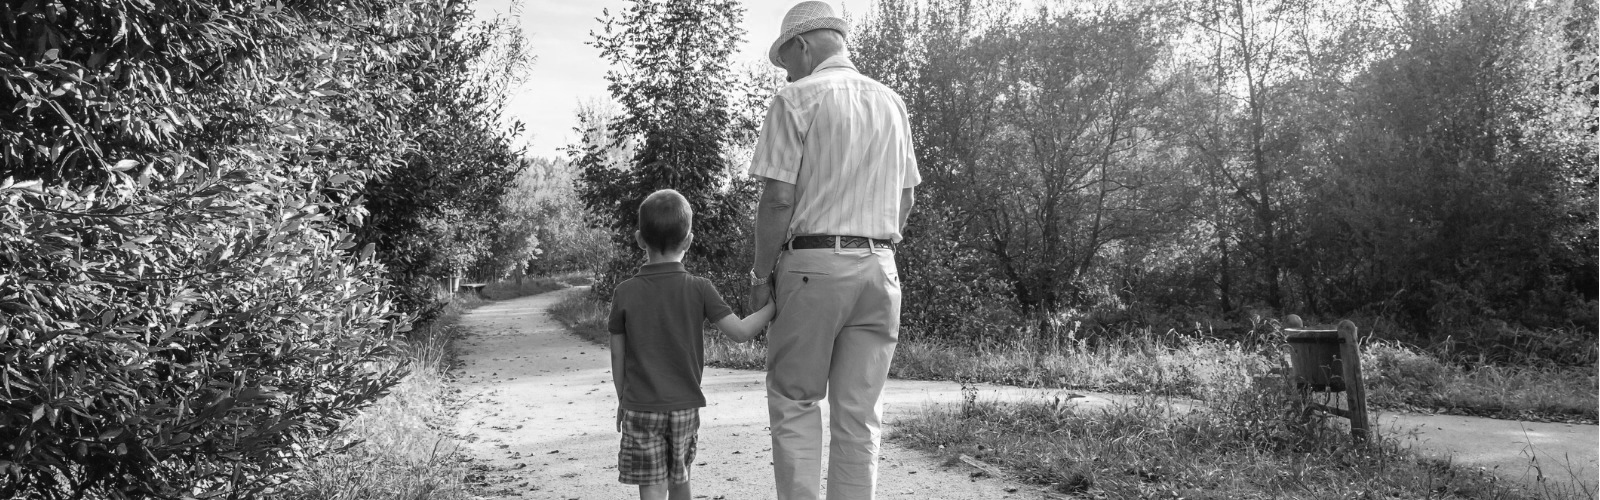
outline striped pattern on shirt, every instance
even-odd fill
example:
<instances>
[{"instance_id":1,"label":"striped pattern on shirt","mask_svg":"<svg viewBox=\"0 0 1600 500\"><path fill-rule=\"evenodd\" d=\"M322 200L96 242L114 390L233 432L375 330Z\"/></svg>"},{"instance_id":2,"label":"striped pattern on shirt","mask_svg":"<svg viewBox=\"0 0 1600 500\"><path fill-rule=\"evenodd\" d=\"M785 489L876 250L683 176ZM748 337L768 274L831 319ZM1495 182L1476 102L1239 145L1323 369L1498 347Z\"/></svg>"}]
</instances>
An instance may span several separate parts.
<instances>
[{"instance_id":1,"label":"striped pattern on shirt","mask_svg":"<svg viewBox=\"0 0 1600 500\"><path fill-rule=\"evenodd\" d=\"M789 229L790 236L816 234L860 236L900 241L899 216L902 189L917 186L921 181L914 153L908 115L902 98L884 85L860 74L847 58L841 55L824 60L811 75L785 86L772 100L754 153L749 174L795 184L794 214Z\"/></svg>"}]
</instances>

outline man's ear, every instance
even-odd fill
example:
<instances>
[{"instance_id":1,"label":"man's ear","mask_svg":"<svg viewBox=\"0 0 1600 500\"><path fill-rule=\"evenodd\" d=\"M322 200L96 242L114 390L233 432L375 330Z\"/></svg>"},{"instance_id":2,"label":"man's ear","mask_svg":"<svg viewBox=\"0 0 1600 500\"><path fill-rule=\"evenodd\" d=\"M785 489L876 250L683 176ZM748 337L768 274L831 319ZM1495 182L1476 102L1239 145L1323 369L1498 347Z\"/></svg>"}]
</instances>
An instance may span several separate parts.
<instances>
[{"instance_id":1,"label":"man's ear","mask_svg":"<svg viewBox=\"0 0 1600 500\"><path fill-rule=\"evenodd\" d=\"M634 238L637 246L642 250L648 251L648 247L642 237L642 232L637 229L634 233Z\"/></svg>"}]
</instances>

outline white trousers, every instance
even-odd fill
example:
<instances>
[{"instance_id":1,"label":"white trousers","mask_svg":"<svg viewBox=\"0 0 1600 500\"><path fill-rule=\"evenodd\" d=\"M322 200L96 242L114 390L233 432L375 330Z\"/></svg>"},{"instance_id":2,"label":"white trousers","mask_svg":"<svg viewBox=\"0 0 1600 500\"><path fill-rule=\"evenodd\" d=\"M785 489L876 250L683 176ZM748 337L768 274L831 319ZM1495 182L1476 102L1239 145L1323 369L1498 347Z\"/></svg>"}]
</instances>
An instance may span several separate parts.
<instances>
[{"instance_id":1,"label":"white trousers","mask_svg":"<svg viewBox=\"0 0 1600 500\"><path fill-rule=\"evenodd\" d=\"M828 397L831 437L827 481L828 498L835 500L864 500L874 498L881 433L881 395L897 341L902 293L892 250L880 249L817 249L785 250L775 271L777 315L768 333L767 387L777 498L781 500L819 500L822 430L819 400Z\"/></svg>"}]
</instances>

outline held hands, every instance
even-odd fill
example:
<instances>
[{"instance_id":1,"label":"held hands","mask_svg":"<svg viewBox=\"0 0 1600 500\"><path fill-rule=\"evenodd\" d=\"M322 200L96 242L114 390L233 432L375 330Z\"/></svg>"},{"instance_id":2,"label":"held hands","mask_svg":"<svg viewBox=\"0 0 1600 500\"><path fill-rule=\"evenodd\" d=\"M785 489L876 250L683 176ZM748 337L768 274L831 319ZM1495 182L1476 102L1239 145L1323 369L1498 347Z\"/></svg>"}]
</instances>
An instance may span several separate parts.
<instances>
[{"instance_id":1,"label":"held hands","mask_svg":"<svg viewBox=\"0 0 1600 500\"><path fill-rule=\"evenodd\" d=\"M770 283L763 283L753 280L749 304L762 306L743 319L734 314L729 314L716 323L717 329L721 331L723 335L737 342L744 342L752 339L763 331L775 315L775 305L772 301L772 287Z\"/></svg>"},{"instance_id":2,"label":"held hands","mask_svg":"<svg viewBox=\"0 0 1600 500\"><path fill-rule=\"evenodd\" d=\"M772 302L772 298L774 294L776 273L773 273L761 282L757 283L754 278L754 274L752 271L752 283L748 299L748 304L757 309L764 307ZM777 304L772 304L774 308ZM776 315L776 311L774 311L774 316Z\"/></svg>"}]
</instances>

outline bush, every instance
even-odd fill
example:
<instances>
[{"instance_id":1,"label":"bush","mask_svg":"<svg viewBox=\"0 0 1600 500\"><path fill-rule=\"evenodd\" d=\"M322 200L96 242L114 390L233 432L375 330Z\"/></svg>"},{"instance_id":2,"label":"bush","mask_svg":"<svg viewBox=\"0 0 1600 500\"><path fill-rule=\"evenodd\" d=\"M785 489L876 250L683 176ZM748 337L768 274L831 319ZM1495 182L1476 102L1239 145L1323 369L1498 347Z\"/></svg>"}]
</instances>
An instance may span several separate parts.
<instances>
[{"instance_id":1,"label":"bush","mask_svg":"<svg viewBox=\"0 0 1600 500\"><path fill-rule=\"evenodd\" d=\"M470 6L458 1L440 3L325 0L289 3L178 1L136 3L99 1L9 3L0 38L0 102L15 103L0 120L0 356L7 368L0 376L0 498L167 498L228 495L249 498L280 481L305 448L393 386L406 367L388 362L396 334L411 321L393 299L407 291L432 296L425 283L393 288L374 254L410 251L361 245L351 231L372 223L366 196L399 166L415 166L418 158L504 159L507 148L473 141L496 136L478 125L495 121L484 109L459 104L482 102L480 88L460 90L460 28L471 19ZM450 127L428 127L406 120L451 103ZM428 187L447 191L472 183L443 176L426 178Z\"/></svg>"},{"instance_id":2,"label":"bush","mask_svg":"<svg viewBox=\"0 0 1600 500\"><path fill-rule=\"evenodd\" d=\"M381 293L383 270L366 251L361 259L347 255L351 237L305 200L278 196L290 187L237 172L195 183L212 186L210 195L120 197L117 189L132 190L133 179L117 171L118 183L95 199L64 189L41 190L21 184L0 188L0 310L0 356L8 370L0 380L8 397L0 399L0 470L8 479L0 484L0 497L28 490L44 498L64 498L77 491L107 498L173 496L211 490L245 492L261 489L295 451L295 445L326 434L397 381L402 367L377 368L377 362L391 354L390 337L408 318L395 315Z\"/></svg>"}]
</instances>

